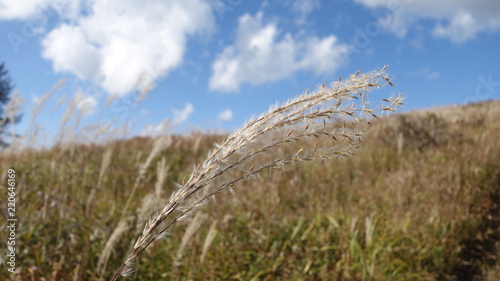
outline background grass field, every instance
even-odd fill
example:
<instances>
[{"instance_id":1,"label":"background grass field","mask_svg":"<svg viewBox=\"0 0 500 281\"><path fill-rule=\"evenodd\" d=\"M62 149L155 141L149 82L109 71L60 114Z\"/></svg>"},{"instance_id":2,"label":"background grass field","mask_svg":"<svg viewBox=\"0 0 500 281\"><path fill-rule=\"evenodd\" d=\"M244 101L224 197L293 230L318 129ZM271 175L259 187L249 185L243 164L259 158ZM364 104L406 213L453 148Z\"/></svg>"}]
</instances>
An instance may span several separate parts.
<instances>
[{"instance_id":1,"label":"background grass field","mask_svg":"<svg viewBox=\"0 0 500 281\"><path fill-rule=\"evenodd\" d=\"M236 194L224 193L170 230L167 236L148 248L138 260L131 280L500 280L500 267L497 262L500 234L500 100L477 104L440 108L395 115L378 120L370 129L361 148L355 157L329 161L317 161L262 173L261 177L238 184ZM189 136L166 136L162 139L137 138L96 145L65 144L43 151L25 149L21 152L0 154L0 181L5 184L8 167L17 171L19 232L17 238L18 273L13 280L108 280L130 250L149 217L164 206L174 188L173 182L182 182L191 172L193 165L202 162L214 142L222 140L224 136L193 134ZM1 206L6 206L6 196L1 196ZM9 278L6 271L1 278Z\"/></svg>"}]
</instances>

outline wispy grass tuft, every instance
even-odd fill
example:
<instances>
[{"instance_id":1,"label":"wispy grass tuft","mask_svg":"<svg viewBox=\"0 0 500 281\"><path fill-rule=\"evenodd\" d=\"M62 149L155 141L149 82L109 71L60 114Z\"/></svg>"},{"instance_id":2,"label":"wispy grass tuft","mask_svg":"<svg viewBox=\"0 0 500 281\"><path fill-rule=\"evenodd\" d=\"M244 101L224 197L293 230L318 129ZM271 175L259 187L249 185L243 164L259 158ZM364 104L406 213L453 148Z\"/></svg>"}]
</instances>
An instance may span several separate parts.
<instances>
[{"instance_id":1,"label":"wispy grass tuft","mask_svg":"<svg viewBox=\"0 0 500 281\"><path fill-rule=\"evenodd\" d=\"M282 105L274 106L267 112L249 121L240 129L236 131L209 153L207 159L201 164L195 167L187 181L179 185L164 208L147 223L142 234L136 242L131 252L111 280L115 280L125 272L130 273L131 266L138 256L153 242L163 237L171 226L180 221L198 208L209 198L225 190L233 191L234 185L241 180L254 177L264 170L272 168L280 168L290 164L317 159L334 159L352 155L360 145L365 131L372 120L387 111L393 111L403 103L401 94L393 98L380 99L380 104L370 104L367 94L373 90L392 84L384 66L381 70L364 74L356 73L344 81L340 79L329 87L324 85L314 92L306 92Z\"/></svg>"}]
</instances>

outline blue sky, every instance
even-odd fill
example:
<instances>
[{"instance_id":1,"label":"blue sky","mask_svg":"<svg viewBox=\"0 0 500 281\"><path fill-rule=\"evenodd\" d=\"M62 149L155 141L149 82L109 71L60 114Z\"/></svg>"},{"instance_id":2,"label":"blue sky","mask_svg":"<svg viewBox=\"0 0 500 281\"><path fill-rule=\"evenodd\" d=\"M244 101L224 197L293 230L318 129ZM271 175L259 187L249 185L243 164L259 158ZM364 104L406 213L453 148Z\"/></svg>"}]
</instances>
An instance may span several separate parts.
<instances>
[{"instance_id":1,"label":"blue sky","mask_svg":"<svg viewBox=\"0 0 500 281\"><path fill-rule=\"evenodd\" d=\"M410 110L500 98L500 2L496 0L444 0L440 1L380 0L296 0L257 1L243 0L152 0L148 1L128 0L30 0L18 1L0 0L0 61L4 61L22 100L24 119L17 129L21 134L40 129L45 143L52 142L70 105L80 114L79 128L110 124L115 128L126 123L127 135L153 135L167 130L185 132L197 129L216 131L235 129L250 117L266 110L274 103L281 102L324 83L335 81L339 75L346 77L357 70L370 71L389 63L389 71L398 90L405 94L406 104L403 110ZM60 79L66 79L65 83L44 102L41 112L32 124L31 115L35 106ZM155 86L141 103L135 103L145 85Z\"/></svg>"}]
</instances>

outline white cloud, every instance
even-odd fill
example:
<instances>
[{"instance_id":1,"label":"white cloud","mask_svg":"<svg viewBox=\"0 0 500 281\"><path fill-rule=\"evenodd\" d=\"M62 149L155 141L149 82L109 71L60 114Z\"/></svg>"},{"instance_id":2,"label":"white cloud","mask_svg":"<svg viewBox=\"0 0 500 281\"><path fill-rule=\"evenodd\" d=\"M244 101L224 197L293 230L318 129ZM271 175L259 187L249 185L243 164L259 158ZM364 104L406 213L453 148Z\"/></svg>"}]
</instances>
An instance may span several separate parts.
<instances>
[{"instance_id":1,"label":"white cloud","mask_svg":"<svg viewBox=\"0 0 500 281\"><path fill-rule=\"evenodd\" d=\"M335 71L346 59L346 55L349 51L349 46L345 44L340 43L334 35L321 39L316 37L312 37L308 39L304 48L305 54L303 58L299 61L297 65L299 69L309 70L314 72L317 74L327 73Z\"/></svg>"},{"instance_id":2,"label":"white cloud","mask_svg":"<svg viewBox=\"0 0 500 281\"><path fill-rule=\"evenodd\" d=\"M77 91L72 100L72 102L75 107L78 111L81 116L89 115L93 114L97 105L97 102L95 98L81 91Z\"/></svg>"},{"instance_id":3,"label":"white cloud","mask_svg":"<svg viewBox=\"0 0 500 281\"><path fill-rule=\"evenodd\" d=\"M453 17L447 27L442 25L443 24L438 24L431 33L436 37L449 38L456 43L461 43L473 38L478 31L479 27L475 20L469 12L460 12Z\"/></svg>"},{"instance_id":4,"label":"white cloud","mask_svg":"<svg viewBox=\"0 0 500 281\"><path fill-rule=\"evenodd\" d=\"M296 22L297 24L302 25L306 23L307 21L307 16L315 9L320 7L320 1L318 0L295 0L294 2L293 0L292 11L299 15L296 18Z\"/></svg>"},{"instance_id":5,"label":"white cloud","mask_svg":"<svg viewBox=\"0 0 500 281\"><path fill-rule=\"evenodd\" d=\"M227 109L219 113L217 117L217 120L222 122L225 121L230 121L232 119L233 115L233 113L231 109Z\"/></svg>"},{"instance_id":6,"label":"white cloud","mask_svg":"<svg viewBox=\"0 0 500 281\"><path fill-rule=\"evenodd\" d=\"M117 95L123 95L137 88L139 83L145 84L154 82L182 63L188 36L212 30L214 22L211 7L204 0L185 0L181 1L167 0L136 1L132 0L123 1L117 0L93 1L88 0L89 12L68 24L63 24L47 34L42 43L43 47L43 56L52 61L54 70L58 72L66 71L73 73L79 77L99 84L110 93Z\"/></svg>"},{"instance_id":7,"label":"white cloud","mask_svg":"<svg viewBox=\"0 0 500 281\"><path fill-rule=\"evenodd\" d=\"M239 19L236 38L234 44L225 48L218 56L212 65L213 73L210 80L210 89L227 92L234 92L239 90L241 84L245 83L258 84L279 80L287 77L298 71L312 71L317 74L321 74L333 72L346 61L349 48L347 44L340 43L334 35L324 38L320 38L313 36L297 38L288 33L279 38L280 33L276 24L272 22L264 25L262 21L263 13L259 12L255 17L246 14Z\"/></svg>"},{"instance_id":8,"label":"white cloud","mask_svg":"<svg viewBox=\"0 0 500 281\"><path fill-rule=\"evenodd\" d=\"M148 110L144 109L140 109L140 113L144 116L146 117L150 117L152 113Z\"/></svg>"},{"instance_id":9,"label":"white cloud","mask_svg":"<svg viewBox=\"0 0 500 281\"><path fill-rule=\"evenodd\" d=\"M99 69L99 61L100 55L98 49L87 40L82 30L79 26L73 26L63 25L49 33L43 42L44 48L42 55L45 58L52 60L54 69L57 72L67 71L75 74L79 79L92 80L96 79L97 72L95 71Z\"/></svg>"},{"instance_id":10,"label":"white cloud","mask_svg":"<svg viewBox=\"0 0 500 281\"><path fill-rule=\"evenodd\" d=\"M167 118L161 122L157 124L151 125L148 124L140 133L141 136L156 136L165 135L171 132L171 127L170 118Z\"/></svg>"},{"instance_id":11,"label":"white cloud","mask_svg":"<svg viewBox=\"0 0 500 281\"><path fill-rule=\"evenodd\" d=\"M44 5L47 0L32 0L20 1L4 0L0 0L0 18L5 19L23 19L28 17L34 14L40 6Z\"/></svg>"},{"instance_id":12,"label":"white cloud","mask_svg":"<svg viewBox=\"0 0 500 281\"><path fill-rule=\"evenodd\" d=\"M411 26L420 18L432 19L436 21L435 27L431 30L431 34L436 37L449 39L455 43L461 43L473 38L478 32L485 31L496 31L500 30L500 1L496 0L443 0L439 1L431 0L421 0L417 1L407 0L353 0L356 2L373 9L379 8L388 9L379 19L382 26L400 37L404 37Z\"/></svg>"},{"instance_id":13,"label":"white cloud","mask_svg":"<svg viewBox=\"0 0 500 281\"><path fill-rule=\"evenodd\" d=\"M435 71L430 73L429 72L426 76L425 75L426 79L431 80L437 79L437 78L441 77L441 73L439 72Z\"/></svg>"},{"instance_id":14,"label":"white cloud","mask_svg":"<svg viewBox=\"0 0 500 281\"><path fill-rule=\"evenodd\" d=\"M431 70L429 67L425 67L417 71L415 71L411 73L410 74L415 77L422 77L428 80L433 80L438 78L441 77L441 73L440 72Z\"/></svg>"},{"instance_id":15,"label":"white cloud","mask_svg":"<svg viewBox=\"0 0 500 281\"><path fill-rule=\"evenodd\" d=\"M186 103L185 107L181 110L174 109L173 111L174 117L173 121L173 125L177 125L184 122L188 120L189 116L194 112L194 108L192 104L190 103Z\"/></svg>"},{"instance_id":16,"label":"white cloud","mask_svg":"<svg viewBox=\"0 0 500 281\"><path fill-rule=\"evenodd\" d=\"M24 0L20 1L6 0L0 0L0 19L15 20L24 20L39 15L50 16L54 13L60 13L65 18L69 18L74 17L78 14L80 6L80 0Z\"/></svg>"},{"instance_id":17,"label":"white cloud","mask_svg":"<svg viewBox=\"0 0 500 281\"><path fill-rule=\"evenodd\" d=\"M146 125L144 129L140 133L141 136L157 136L164 135L172 131L174 127L182 123L186 122L194 111L194 106L190 103L186 103L184 108L179 110L180 109L173 109L173 119L167 118L161 122L156 124L150 124Z\"/></svg>"}]
</instances>

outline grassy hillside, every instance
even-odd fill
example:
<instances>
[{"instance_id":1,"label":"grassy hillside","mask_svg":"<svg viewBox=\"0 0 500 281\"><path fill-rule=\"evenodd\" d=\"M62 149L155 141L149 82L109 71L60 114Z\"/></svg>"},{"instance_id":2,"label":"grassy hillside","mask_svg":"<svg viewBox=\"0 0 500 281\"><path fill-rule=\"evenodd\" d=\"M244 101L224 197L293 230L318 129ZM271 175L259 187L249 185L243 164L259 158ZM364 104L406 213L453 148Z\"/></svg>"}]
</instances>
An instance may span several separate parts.
<instances>
[{"instance_id":1,"label":"grassy hillside","mask_svg":"<svg viewBox=\"0 0 500 281\"><path fill-rule=\"evenodd\" d=\"M500 280L500 268L497 262L500 233L500 100L464 106L447 107L396 115L378 120L369 131L364 144L354 158L311 162L283 169L274 169L235 186L236 194L223 193L176 226L163 238L147 249L138 260L130 280ZM193 166L203 161L212 144L223 137L194 134L188 137L171 136L159 140L139 138L99 146L67 145L44 151L26 150L21 152L0 154L0 178L2 185L7 182L7 169L16 170L18 231L17 274L14 280L108 280L129 252L150 216L163 207L174 189L174 182L182 182L191 172ZM7 194L0 196L2 206L7 205ZM6 217L6 206L1 212Z\"/></svg>"}]
</instances>

